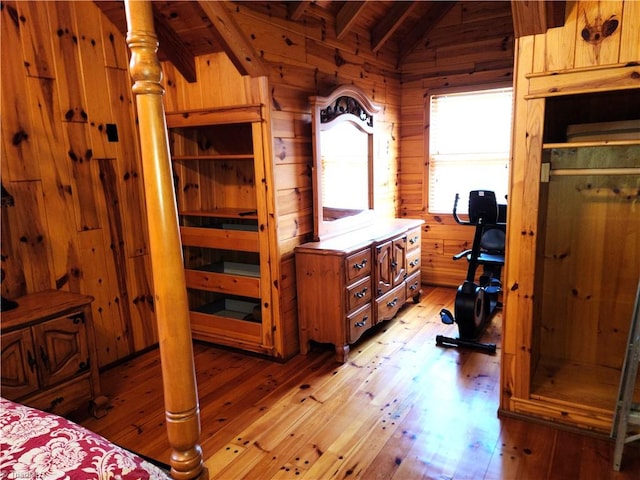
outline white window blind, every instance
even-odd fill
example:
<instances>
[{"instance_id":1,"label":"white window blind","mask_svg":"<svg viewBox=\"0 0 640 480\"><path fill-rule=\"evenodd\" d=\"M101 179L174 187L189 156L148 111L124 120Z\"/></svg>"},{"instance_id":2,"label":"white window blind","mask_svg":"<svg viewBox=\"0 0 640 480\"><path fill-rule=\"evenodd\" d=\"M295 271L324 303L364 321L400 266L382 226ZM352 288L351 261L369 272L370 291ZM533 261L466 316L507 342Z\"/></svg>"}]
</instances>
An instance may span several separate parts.
<instances>
[{"instance_id":1,"label":"white window blind","mask_svg":"<svg viewBox=\"0 0 640 480\"><path fill-rule=\"evenodd\" d=\"M508 186L508 171L512 116L512 88L502 88L482 91L431 96L430 105L429 166L429 199L428 212L433 213L451 213L456 192L460 194L459 211L463 213L467 212L469 191L481 189L494 191L499 203L505 203Z\"/></svg>"}]
</instances>

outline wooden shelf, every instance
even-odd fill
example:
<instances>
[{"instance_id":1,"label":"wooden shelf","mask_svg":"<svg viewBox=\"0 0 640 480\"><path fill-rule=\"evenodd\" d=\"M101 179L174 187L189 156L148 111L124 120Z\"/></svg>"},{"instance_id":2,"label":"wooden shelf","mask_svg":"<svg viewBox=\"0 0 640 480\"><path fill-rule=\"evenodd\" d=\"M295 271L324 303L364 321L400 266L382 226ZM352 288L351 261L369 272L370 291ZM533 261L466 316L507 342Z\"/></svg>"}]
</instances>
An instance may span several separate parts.
<instances>
[{"instance_id":1,"label":"wooden shelf","mask_svg":"<svg viewBox=\"0 0 640 480\"><path fill-rule=\"evenodd\" d=\"M570 149L586 147L618 146L640 145L640 138L635 140L607 140L601 141L579 142L546 143L542 145L543 150L560 149Z\"/></svg>"},{"instance_id":2,"label":"wooden shelf","mask_svg":"<svg viewBox=\"0 0 640 480\"><path fill-rule=\"evenodd\" d=\"M246 208L217 208L219 209L207 210L185 210L179 211L179 215L186 216L201 217L224 218L232 218L252 220L257 220L258 217L256 209Z\"/></svg>"},{"instance_id":3,"label":"wooden shelf","mask_svg":"<svg viewBox=\"0 0 640 480\"><path fill-rule=\"evenodd\" d=\"M249 252L260 252L260 246L258 232L237 230L237 231L222 229L194 227L184 227L180 227L181 237L183 245L208 248L215 248L229 250L235 250Z\"/></svg>"},{"instance_id":4,"label":"wooden shelf","mask_svg":"<svg viewBox=\"0 0 640 480\"><path fill-rule=\"evenodd\" d=\"M254 156L251 152L246 154L226 154L204 155L174 155L172 158L173 161L198 161L202 160L207 161L244 161L249 160L253 162Z\"/></svg>"},{"instance_id":5,"label":"wooden shelf","mask_svg":"<svg viewBox=\"0 0 640 480\"><path fill-rule=\"evenodd\" d=\"M531 387L531 399L550 399L567 404L586 406L613 412L615 406L619 386L620 374L619 369L572 361L559 358L541 358L533 376ZM640 383L634 397L636 401L640 401Z\"/></svg>"},{"instance_id":6,"label":"wooden shelf","mask_svg":"<svg viewBox=\"0 0 640 480\"><path fill-rule=\"evenodd\" d=\"M229 106L224 107L166 113L167 128L189 127L230 124L258 122L262 122L262 105L258 104L249 105Z\"/></svg>"},{"instance_id":7,"label":"wooden shelf","mask_svg":"<svg viewBox=\"0 0 640 480\"><path fill-rule=\"evenodd\" d=\"M188 288L216 292L238 295L251 298L260 298L260 276L259 265L245 264L234 262L219 262L215 264L211 264L199 267L191 267L185 268L185 279Z\"/></svg>"}]
</instances>

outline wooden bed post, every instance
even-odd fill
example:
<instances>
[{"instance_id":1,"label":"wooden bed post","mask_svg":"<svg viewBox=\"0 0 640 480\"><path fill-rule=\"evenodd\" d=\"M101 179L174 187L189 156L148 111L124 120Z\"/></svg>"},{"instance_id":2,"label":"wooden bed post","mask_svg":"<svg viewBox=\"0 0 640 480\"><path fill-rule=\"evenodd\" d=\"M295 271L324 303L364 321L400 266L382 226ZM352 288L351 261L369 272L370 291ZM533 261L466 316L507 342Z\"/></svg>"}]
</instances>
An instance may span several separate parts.
<instances>
[{"instance_id":1,"label":"wooden bed post","mask_svg":"<svg viewBox=\"0 0 640 480\"><path fill-rule=\"evenodd\" d=\"M125 1L128 30L126 41L131 51L130 73L134 83L132 90L136 97L141 146L150 249L154 288L154 303L158 326L164 390L165 411L168 437L171 448L171 475L176 479L207 479L208 475L203 463L201 448L199 444L200 422L192 343L175 196L172 179L166 123L162 99L164 92L161 67L157 57L158 43L154 28L151 1Z\"/></svg>"}]
</instances>

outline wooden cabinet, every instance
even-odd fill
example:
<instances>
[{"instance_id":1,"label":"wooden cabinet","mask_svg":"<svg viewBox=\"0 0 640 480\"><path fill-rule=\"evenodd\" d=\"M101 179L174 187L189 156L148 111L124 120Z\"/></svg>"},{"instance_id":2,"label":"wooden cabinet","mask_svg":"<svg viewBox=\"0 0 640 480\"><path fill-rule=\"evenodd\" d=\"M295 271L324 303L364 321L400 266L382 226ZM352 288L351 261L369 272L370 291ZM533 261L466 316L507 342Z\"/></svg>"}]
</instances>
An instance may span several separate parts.
<instances>
[{"instance_id":1,"label":"wooden cabinet","mask_svg":"<svg viewBox=\"0 0 640 480\"><path fill-rule=\"evenodd\" d=\"M515 122L505 270L504 333L502 349L502 386L501 413L534 418L606 433L610 432L640 269L640 216L637 211L640 176L640 131L631 129L622 137L617 135L639 120L640 80L637 66L621 65L582 67L578 70L552 73L531 73L543 63L535 47L545 47L536 37L519 39L518 74L516 80Z\"/></svg>"},{"instance_id":2,"label":"wooden cabinet","mask_svg":"<svg viewBox=\"0 0 640 480\"><path fill-rule=\"evenodd\" d=\"M96 401L104 406L106 398L100 396L99 378L91 311L93 297L58 291L45 291L17 299L18 305L16 309L2 313L1 323L2 327L2 396L44 410L64 415L84 405L90 406L89 401Z\"/></svg>"},{"instance_id":3,"label":"wooden cabinet","mask_svg":"<svg viewBox=\"0 0 640 480\"><path fill-rule=\"evenodd\" d=\"M278 355L274 334L270 249L273 242L273 226L269 224L269 200L265 176L267 161L264 154L262 108L260 104L166 114L174 173L192 331L193 338L270 355Z\"/></svg>"},{"instance_id":4,"label":"wooden cabinet","mask_svg":"<svg viewBox=\"0 0 640 480\"><path fill-rule=\"evenodd\" d=\"M374 226L321 241L304 244L296 248L296 263L299 321L301 352L306 353L312 340L321 343L330 343L335 346L337 360L341 362L347 361L350 345L356 342L366 330L379 322L393 318L410 297L417 301L420 295L420 230L421 220L396 219L392 221L384 221Z\"/></svg>"}]
</instances>

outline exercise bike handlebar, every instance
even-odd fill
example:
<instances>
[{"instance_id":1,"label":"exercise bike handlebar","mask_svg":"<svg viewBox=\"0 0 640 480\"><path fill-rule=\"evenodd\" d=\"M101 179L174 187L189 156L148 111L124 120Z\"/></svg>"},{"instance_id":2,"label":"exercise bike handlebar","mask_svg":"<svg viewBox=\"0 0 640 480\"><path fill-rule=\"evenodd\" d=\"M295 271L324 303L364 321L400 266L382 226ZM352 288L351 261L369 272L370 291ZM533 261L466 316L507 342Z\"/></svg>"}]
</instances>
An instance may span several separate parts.
<instances>
[{"instance_id":1,"label":"exercise bike handlebar","mask_svg":"<svg viewBox=\"0 0 640 480\"><path fill-rule=\"evenodd\" d=\"M464 221L458 216L457 212L457 208L460 197L461 196L457 193L456 193L454 202L453 211L453 216L455 220L458 224L465 225L471 225L471 221Z\"/></svg>"}]
</instances>

